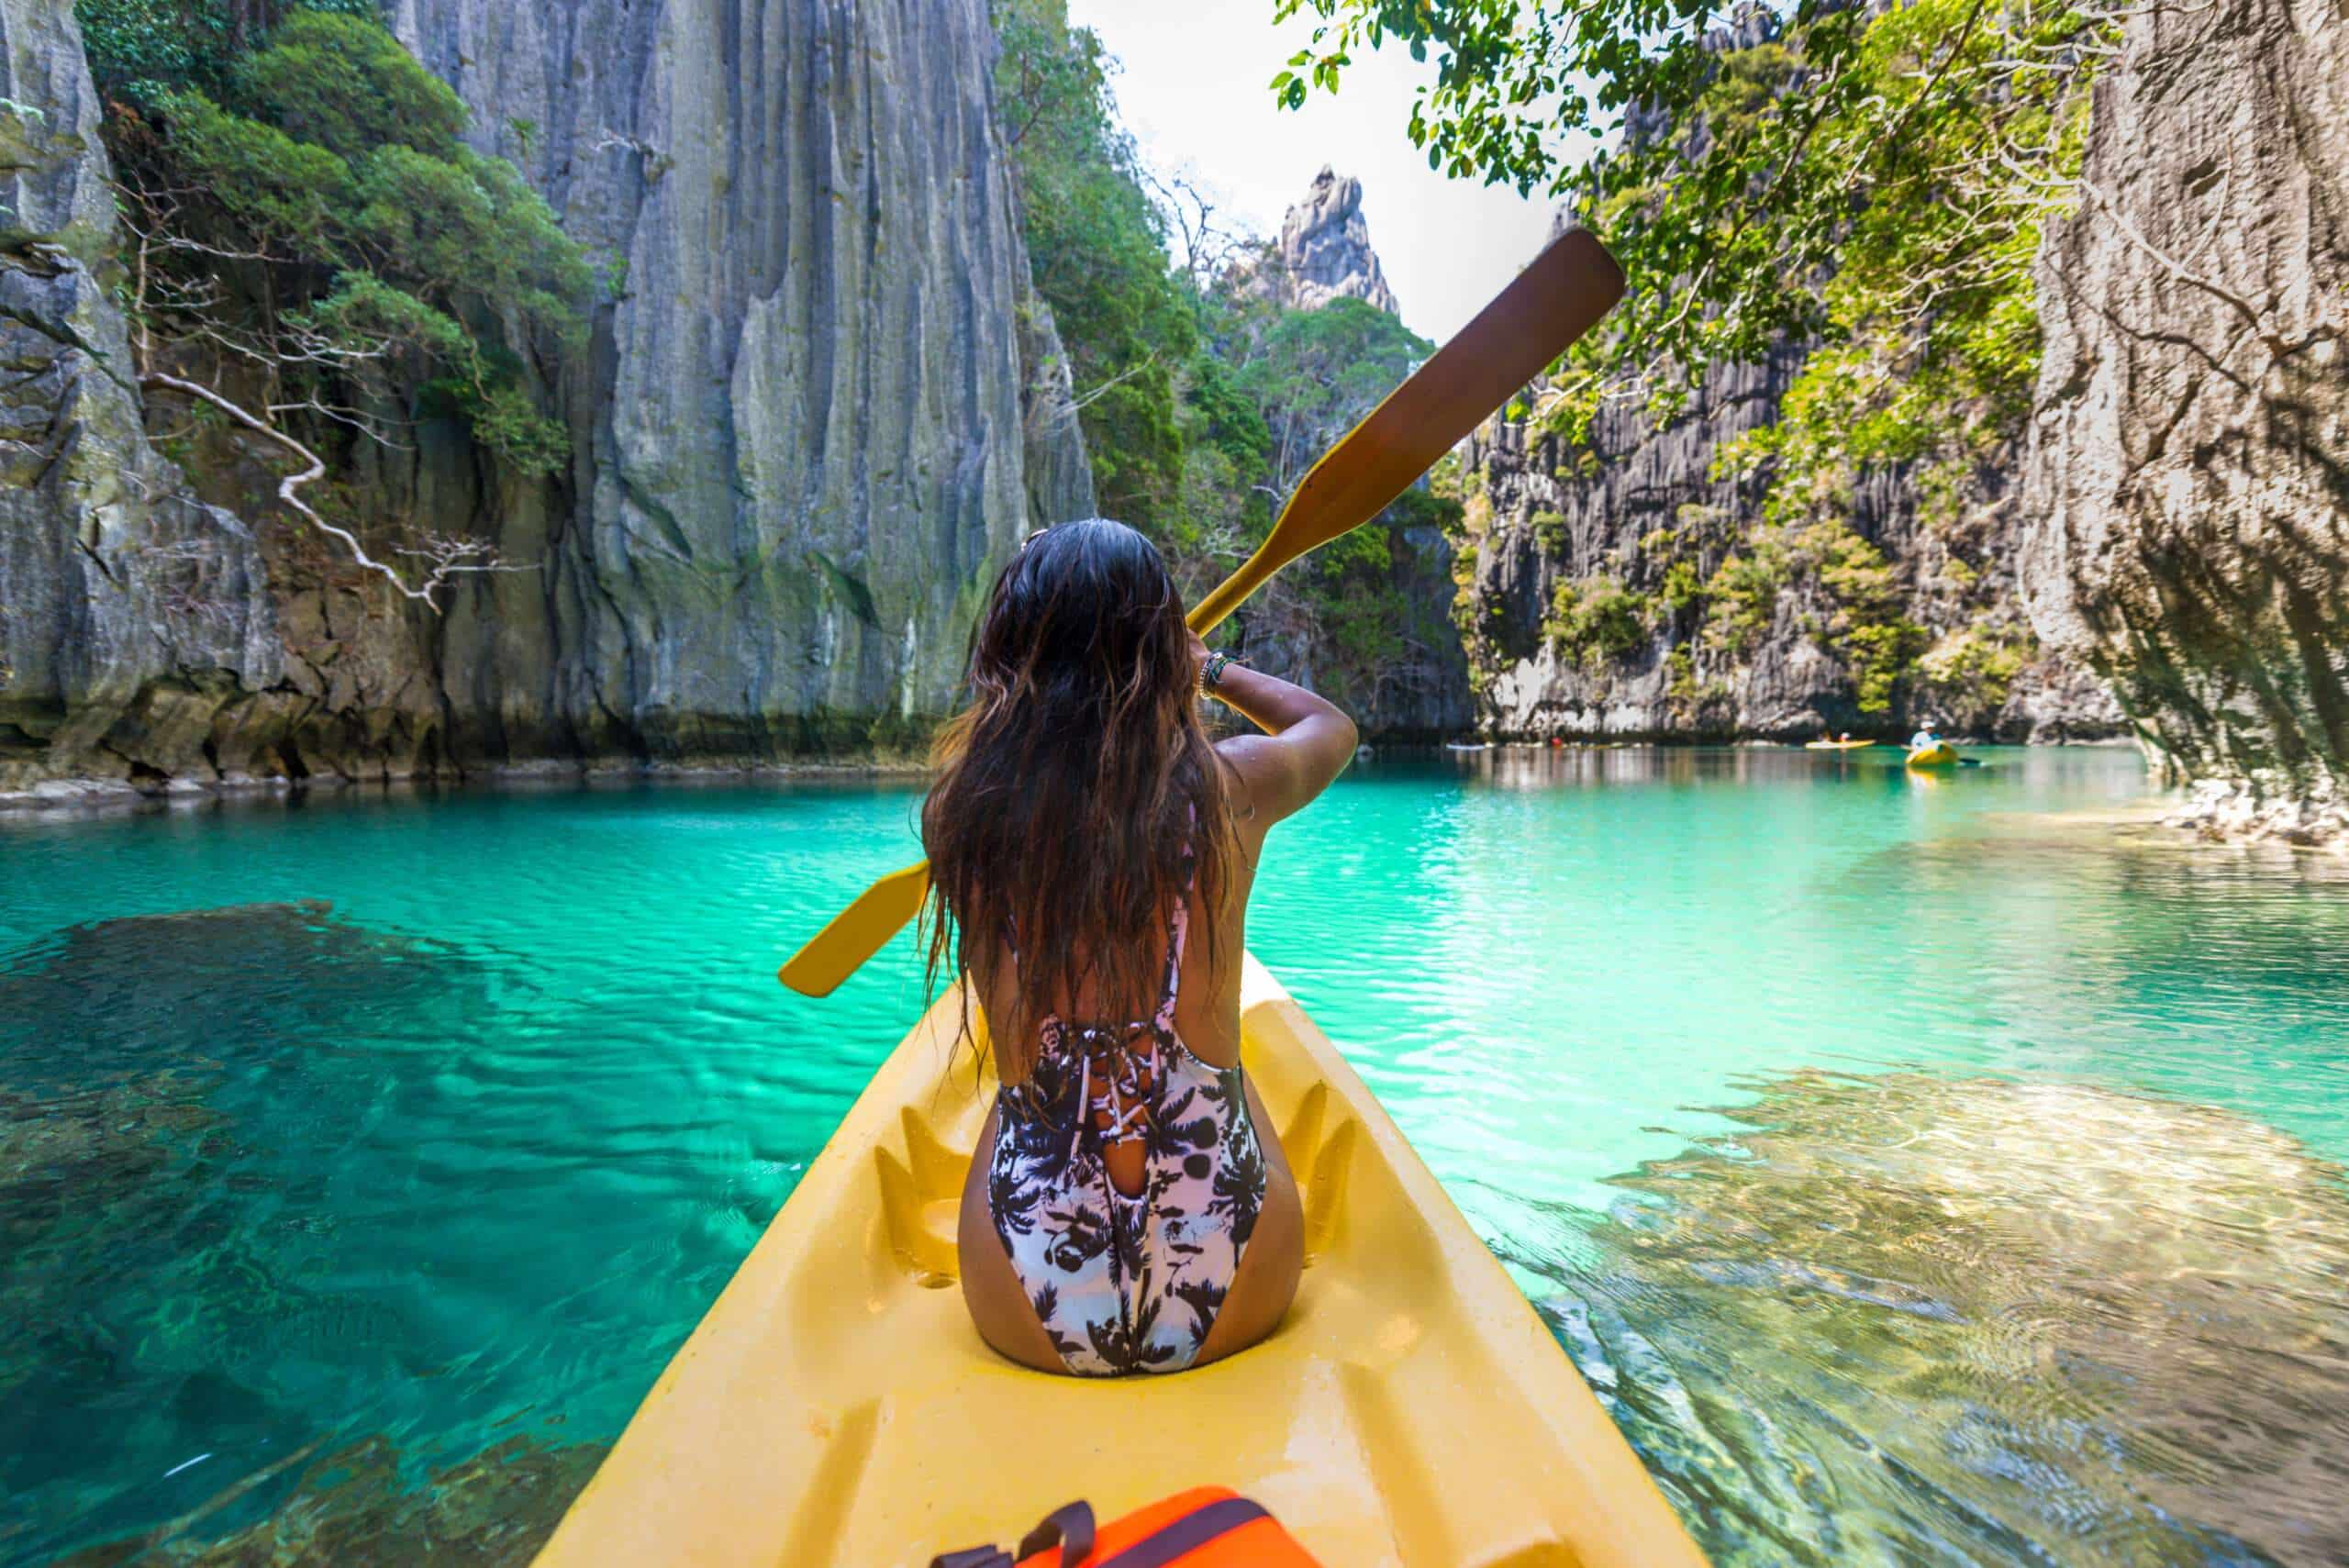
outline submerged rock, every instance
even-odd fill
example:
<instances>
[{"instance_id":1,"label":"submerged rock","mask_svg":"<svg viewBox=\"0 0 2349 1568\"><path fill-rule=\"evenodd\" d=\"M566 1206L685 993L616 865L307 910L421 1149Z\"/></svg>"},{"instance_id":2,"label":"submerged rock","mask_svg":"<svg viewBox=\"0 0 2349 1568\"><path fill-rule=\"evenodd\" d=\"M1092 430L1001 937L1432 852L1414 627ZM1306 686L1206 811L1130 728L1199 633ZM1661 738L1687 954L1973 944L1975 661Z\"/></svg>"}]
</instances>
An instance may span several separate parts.
<instances>
[{"instance_id":1,"label":"submerged rock","mask_svg":"<svg viewBox=\"0 0 2349 1568\"><path fill-rule=\"evenodd\" d=\"M1816 1563L2255 1562L2318 1566L2349 1555L2349 1193L2343 1173L2279 1132L2226 1111L2080 1085L1809 1073L1762 1085L1754 1103L1724 1113L1746 1128L1620 1180L1634 1195L1583 1232L1571 1292L1542 1304L1580 1363L1720 1561Z\"/></svg>"},{"instance_id":2,"label":"submerged rock","mask_svg":"<svg viewBox=\"0 0 2349 1568\"><path fill-rule=\"evenodd\" d=\"M531 1562L610 1447L603 1443L553 1444L518 1434L412 1481L395 1446L384 1437L368 1437L321 1455L315 1444L260 1475L236 1478L226 1491L278 1482L275 1506L263 1518L224 1533L198 1518L182 1527L87 1549L58 1560L58 1568L104 1568L136 1562L159 1562L195 1568L262 1568L293 1561L374 1568L462 1562L469 1568L522 1568Z\"/></svg>"},{"instance_id":3,"label":"submerged rock","mask_svg":"<svg viewBox=\"0 0 2349 1568\"><path fill-rule=\"evenodd\" d=\"M13 952L0 953L0 1065L19 1090L53 1083L87 1084L163 1067L195 1073L230 1058L253 1058L286 1042L306 1049L342 1048L353 1012L379 1018L406 1006L457 1016L478 1001L478 963L462 952L424 940L371 929L342 919L325 900L304 900L132 917L73 926Z\"/></svg>"},{"instance_id":4,"label":"submerged rock","mask_svg":"<svg viewBox=\"0 0 2349 1568\"><path fill-rule=\"evenodd\" d=\"M0 957L0 1431L43 1433L40 1443L0 1442L0 1490L13 1504L4 1546L39 1560L117 1528L178 1516L185 1501L228 1486L198 1473L167 1488L159 1472L126 1475L125 1465L181 1436L180 1459L212 1451L221 1468L268 1462L315 1435L317 1378L383 1387L436 1372L417 1351L431 1316L417 1307L412 1276L369 1263L361 1235L335 1236L355 1206L329 1198L385 1101L419 1080L418 1043L462 1040L469 1023L491 1011L479 962L441 946L354 926L317 901L142 916L73 927ZM208 1529L233 1531L270 1507L289 1482L273 1472L224 1496Z\"/></svg>"}]
</instances>

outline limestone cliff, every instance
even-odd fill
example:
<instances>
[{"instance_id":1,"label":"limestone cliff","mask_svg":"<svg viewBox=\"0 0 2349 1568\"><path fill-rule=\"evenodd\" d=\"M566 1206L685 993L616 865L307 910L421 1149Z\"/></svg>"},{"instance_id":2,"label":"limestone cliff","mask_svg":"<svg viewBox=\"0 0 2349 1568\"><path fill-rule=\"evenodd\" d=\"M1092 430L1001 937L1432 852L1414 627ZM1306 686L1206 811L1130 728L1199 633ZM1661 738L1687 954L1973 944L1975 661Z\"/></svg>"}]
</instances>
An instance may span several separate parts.
<instances>
[{"instance_id":1,"label":"limestone cliff","mask_svg":"<svg viewBox=\"0 0 2349 1568\"><path fill-rule=\"evenodd\" d=\"M1585 440L1570 446L1537 421L1493 420L1465 446L1463 467L1470 551L1458 610L1476 684L1479 728L1495 736L1674 740L1810 739L1826 730L1898 737L1924 723L1964 736L2039 741L2108 738L2122 731L2120 709L2079 660L2039 648L2020 599L2014 562L2025 518L2017 482L2021 432L1999 428L1959 456L1862 466L1845 475L1832 526L1858 555L1887 569L1890 604L1871 606L1881 630L1897 619L1917 642L1895 680L1863 669L1849 605L1840 605L1809 550L1783 551L1800 563L1747 591L1754 602L1727 626L1709 595L1725 562L1755 560L1768 471L1720 462L1739 439L1771 426L1817 345L1783 339L1759 361L1711 365L1681 408L1661 419L1638 399L1601 404ZM1775 40L1778 24L1768 12L1752 8L1714 36L1712 47L1733 53ZM1661 117L1635 111L1626 134L1647 139L1673 134Z\"/></svg>"},{"instance_id":2,"label":"limestone cliff","mask_svg":"<svg viewBox=\"0 0 2349 1568\"><path fill-rule=\"evenodd\" d=\"M235 768L287 703L279 634L255 538L234 515L197 501L147 440L138 393L128 383L124 323L96 274L117 236L108 162L98 140L99 112L69 0L0 0L0 793L80 770L160 783L152 755Z\"/></svg>"},{"instance_id":3,"label":"limestone cliff","mask_svg":"<svg viewBox=\"0 0 2349 1568\"><path fill-rule=\"evenodd\" d=\"M461 755L631 752L657 759L759 758L857 743L949 705L976 594L1030 517L1029 472L1055 476L1037 503L1050 516L1091 509L1074 425L1037 407L1019 334L1049 357L1050 317L1028 303L1025 258L991 108L992 35L979 0L847 9L796 0L643 6L606 0L520 9L487 0L398 0L394 29L473 107L476 142L515 160L554 205L573 238L625 258L626 292L599 325L596 355L562 372L580 457L555 525L524 514L507 552L545 558L544 580L497 579L449 616L441 657L477 728L461 735Z\"/></svg>"},{"instance_id":4,"label":"limestone cliff","mask_svg":"<svg viewBox=\"0 0 2349 1568\"><path fill-rule=\"evenodd\" d=\"M2176 775L2199 784L2194 817L2214 832L2269 832L2302 842L2349 839L2349 18L2332 0L2217 0L2216 5L2133 12L2120 61L2097 84L2079 212L2051 235L2040 269L2045 345L2026 486L2034 522L2023 550L2022 586L2040 636L2109 672L2140 733Z\"/></svg>"},{"instance_id":5,"label":"limestone cliff","mask_svg":"<svg viewBox=\"0 0 2349 1568\"><path fill-rule=\"evenodd\" d=\"M1886 711L1863 711L1854 668L1820 628L1832 608L1817 581L1801 576L1785 584L1748 646L1730 649L1702 635L1697 606L1672 603L1671 570L1686 562L1704 579L1742 544L1760 511L1757 482L1716 472L1716 458L1735 439L1772 422L1809 350L1791 343L1761 362L1714 367L1681 412L1661 425L1637 406L1603 406L1586 445L1574 448L1529 421L1493 419L1462 449L1472 555L1459 607L1476 681L1479 727L1498 737L1639 740L1811 739L1823 730L1896 735L1926 722L1954 733L2017 740L2094 740L2119 734L2121 717L2099 684L2074 662L2032 654L2012 566L2021 517L2004 458L1975 466L1954 495L1926 499L1906 466L1864 472L1851 488L1849 523L1898 573L1904 613L1932 638L1915 676L1900 684ZM1608 649L1563 645L1552 631L1559 585L1602 584L1638 598L1649 617ZM1985 679L1966 667L1987 647L2019 666Z\"/></svg>"},{"instance_id":6,"label":"limestone cliff","mask_svg":"<svg viewBox=\"0 0 2349 1568\"><path fill-rule=\"evenodd\" d=\"M117 633L83 637L104 579L70 465L10 530L8 550L51 565L7 567L12 666L0 696L18 739L3 788L64 777L207 781L241 773L377 776L551 761L737 762L890 746L949 705L977 594L1029 522L1090 512L1090 482L1050 314L1033 298L991 100L992 37L982 0L846 8L807 0L574 0L523 7L479 0L399 0L387 13L397 36L472 106L475 145L511 158L547 196L574 239L614 258L623 283L581 355L541 343L526 358L571 428L571 466L549 484L502 482L452 428L423 426L414 452L351 451L357 505L381 528L414 525L489 539L513 571L466 580L437 615L384 594L272 506L263 451L208 464L203 489L251 521L250 536L220 508L148 508L195 569L240 587L195 595L201 627L131 601ZM91 94L65 0L9 0L11 61L37 28L45 75L7 91L84 147L84 181L100 181ZM128 389L98 392L83 355L60 375L35 452L90 453L101 439L144 453ZM48 261L11 267L11 289L45 289L51 317L83 309L99 346L121 329L88 281L106 235L88 218L83 267L58 282ZM104 708L151 708L167 695L180 718L169 730L104 720ZM37 237L58 227L40 213L9 223Z\"/></svg>"}]
</instances>

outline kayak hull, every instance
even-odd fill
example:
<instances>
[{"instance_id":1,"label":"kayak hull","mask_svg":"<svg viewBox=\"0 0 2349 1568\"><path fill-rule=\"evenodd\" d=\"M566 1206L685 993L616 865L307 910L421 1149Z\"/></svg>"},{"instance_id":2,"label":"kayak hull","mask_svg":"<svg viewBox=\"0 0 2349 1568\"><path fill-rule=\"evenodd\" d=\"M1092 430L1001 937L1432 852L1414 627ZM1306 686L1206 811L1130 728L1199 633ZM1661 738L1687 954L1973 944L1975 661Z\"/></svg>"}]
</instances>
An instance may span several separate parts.
<instances>
[{"instance_id":1,"label":"kayak hull","mask_svg":"<svg viewBox=\"0 0 2349 1568\"><path fill-rule=\"evenodd\" d=\"M1946 742L1938 742L1934 744L1911 750L1907 756L1907 765L1916 768L1946 767L1955 765L1960 760L1956 750Z\"/></svg>"},{"instance_id":2,"label":"kayak hull","mask_svg":"<svg viewBox=\"0 0 2349 1568\"><path fill-rule=\"evenodd\" d=\"M921 1564L943 1551L1014 1539L1054 1507L1083 1496L1107 1518L1196 1484L1226 1484L1264 1504L1327 1564L1471 1568L1701 1568L1704 1559L1550 1333L1334 1047L1252 957L1241 1000L1245 1061L1289 1156L1306 1207L1308 1266L1294 1307L1270 1340L1222 1362L1181 1374L1107 1381L1047 1375L1006 1362L979 1340L955 1287L957 1198L992 1087L954 1048L956 995L934 1006L881 1069L708 1315L671 1363L539 1558L540 1566Z\"/></svg>"},{"instance_id":3,"label":"kayak hull","mask_svg":"<svg viewBox=\"0 0 2349 1568\"><path fill-rule=\"evenodd\" d=\"M1823 740L1806 743L1806 750L1839 751L1862 750L1874 747L1876 743L1872 740Z\"/></svg>"}]
</instances>

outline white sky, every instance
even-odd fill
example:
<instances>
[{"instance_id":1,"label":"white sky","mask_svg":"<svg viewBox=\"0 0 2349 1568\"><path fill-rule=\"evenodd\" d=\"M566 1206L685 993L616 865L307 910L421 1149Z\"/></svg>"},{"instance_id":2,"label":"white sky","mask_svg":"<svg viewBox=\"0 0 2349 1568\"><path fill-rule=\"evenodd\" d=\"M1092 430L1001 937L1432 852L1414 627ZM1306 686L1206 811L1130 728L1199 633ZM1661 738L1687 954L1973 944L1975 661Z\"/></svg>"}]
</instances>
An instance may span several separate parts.
<instances>
[{"instance_id":1,"label":"white sky","mask_svg":"<svg viewBox=\"0 0 2349 1568\"><path fill-rule=\"evenodd\" d=\"M1310 34L1306 17L1275 28L1272 0L1068 0L1071 22L1092 28L1124 65L1112 83L1124 118L1148 157L1162 170L1187 169L1244 224L1270 237L1324 162L1363 181L1363 217L1408 327L1441 344L1536 254L1549 233L1550 204L1520 199L1511 188L1446 180L1430 169L1407 130L1415 86L1433 72L1391 44L1347 68L1339 95L1315 94L1301 111L1278 110L1265 84Z\"/></svg>"}]
</instances>

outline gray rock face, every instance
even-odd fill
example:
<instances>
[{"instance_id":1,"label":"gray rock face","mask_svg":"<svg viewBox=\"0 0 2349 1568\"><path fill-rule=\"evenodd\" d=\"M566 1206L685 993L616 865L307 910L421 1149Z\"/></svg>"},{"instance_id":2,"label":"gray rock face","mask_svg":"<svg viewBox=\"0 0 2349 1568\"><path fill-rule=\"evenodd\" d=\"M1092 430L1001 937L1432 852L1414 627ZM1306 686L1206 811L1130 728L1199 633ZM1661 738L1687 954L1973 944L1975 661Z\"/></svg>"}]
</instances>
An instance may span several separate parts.
<instances>
[{"instance_id":1,"label":"gray rock face","mask_svg":"<svg viewBox=\"0 0 2349 1568\"><path fill-rule=\"evenodd\" d=\"M2039 281L2047 340L2026 476L2033 524L2023 552L2022 587L2042 639L2107 671L2147 745L2178 776L2200 781L2201 820L2221 834L2273 832L2309 842L2349 834L2349 19L2331 0L2221 0L2215 6L2147 10L2129 22L2122 57L2097 84L2080 210L2049 236Z\"/></svg>"},{"instance_id":2,"label":"gray rock face","mask_svg":"<svg viewBox=\"0 0 2349 1568\"><path fill-rule=\"evenodd\" d=\"M1389 562L1375 585L1389 589L1375 611L1382 627L1394 632L1392 653L1367 669L1338 656L1320 620L1278 587L1261 595L1234 617L1239 629L1229 644L1250 665L1321 694L1344 708L1368 740L1420 744L1454 738L1467 731L1475 718L1464 657L1452 617L1453 550L1442 530L1431 526L1389 527Z\"/></svg>"},{"instance_id":3,"label":"gray rock face","mask_svg":"<svg viewBox=\"0 0 2349 1568\"><path fill-rule=\"evenodd\" d=\"M511 571L463 580L437 616L402 602L274 508L265 450L205 478L256 526L188 501L140 434L139 401L58 334L69 325L103 350L119 350L122 328L88 276L113 236L91 91L67 0L7 0L6 95L40 112L7 119L9 357L20 376L9 396L10 519L0 581L9 669L0 673L0 790L70 776L184 781L256 773L376 777L557 759L730 763L896 745L951 703L971 617L994 569L1030 523L1091 513L1091 484L1052 316L1033 295L992 105L993 38L982 0L848 7L812 0L621 1L398 0L393 28L473 108L475 145L514 158L581 242L611 257L625 282L580 355L527 344L526 359L569 423L574 459L552 483L515 484L490 473L461 434L428 425L412 454L357 450L350 476L381 526L490 539ZM169 564L170 589L139 585Z\"/></svg>"},{"instance_id":4,"label":"gray rock face","mask_svg":"<svg viewBox=\"0 0 2349 1568\"><path fill-rule=\"evenodd\" d=\"M1267 256L1256 274L1257 287L1279 303L1298 309L1315 309L1340 296L1360 299L1398 317L1400 306L1387 284L1361 213L1362 185L1356 177L1338 175L1326 164L1316 176L1303 199L1286 209L1276 250Z\"/></svg>"},{"instance_id":5,"label":"gray rock face","mask_svg":"<svg viewBox=\"0 0 2349 1568\"><path fill-rule=\"evenodd\" d=\"M1472 652L1485 674L1478 717L1486 731L1508 738L1657 738L1820 728L1816 702L1833 689L1838 670L1816 645L1775 625L1759 655L1730 689L1702 706L1673 697L1665 632L1598 670L1561 655L1542 632L1557 582L1592 577L1640 559L1642 539L1656 530L1689 523L1717 530L1754 507L1750 487L1711 476L1715 450L1774 418L1778 398L1799 361L1792 357L1759 365L1724 366L1710 373L1681 418L1659 430L1642 414L1612 406L1602 412L1591 436L1596 466L1575 467L1559 439L1506 417L1488 421L1462 450L1479 540L1471 591Z\"/></svg>"},{"instance_id":6,"label":"gray rock face","mask_svg":"<svg viewBox=\"0 0 2349 1568\"><path fill-rule=\"evenodd\" d=\"M980 0L934 0L901 7L837 6L808 0L724 0L714 6L596 0L521 8L490 0L399 0L391 17L400 37L473 106L477 143L516 159L581 240L626 259L626 293L598 320L596 353L559 373L580 452L566 492L505 521L508 556L543 560L542 577L494 579L450 617L442 650L466 756L618 752L684 761L763 757L863 742L949 706L977 595L1030 518L1090 511L1090 488L1049 315L1031 302L1008 174L992 119L993 38Z\"/></svg>"},{"instance_id":7,"label":"gray rock face","mask_svg":"<svg viewBox=\"0 0 2349 1568\"><path fill-rule=\"evenodd\" d=\"M165 771L144 759L161 756L206 778L247 773L302 698L283 687L278 632L256 540L238 517L191 497L178 470L153 450L143 429L122 317L94 273L116 237L109 165L97 139L98 112L70 0L0 0L0 793L28 791L61 777L103 771L122 787L161 785Z\"/></svg>"},{"instance_id":8,"label":"gray rock face","mask_svg":"<svg viewBox=\"0 0 2349 1568\"><path fill-rule=\"evenodd\" d=\"M1862 713L1854 670L1819 630L1834 608L1817 583L1798 578L1780 591L1768 624L1741 655L1696 640L1693 609L1664 610L1636 647L1602 660L1563 653L1543 630L1560 581L1613 580L1655 603L1675 555L1707 577L1754 524L1761 498L1753 482L1714 473L1716 456L1731 442L1771 423L1808 350L1792 344L1760 363L1715 366L1682 413L1660 428L1641 409L1610 405L1598 414L1588 451L1569 453L1556 437L1503 418L1488 422L1463 449L1477 553L1466 616L1483 729L1501 737L1632 740L1811 739L1823 730L1895 733L1925 722L1956 733L2038 741L2103 739L2119 732L2121 716L2101 686L2060 659L2026 664L1990 702L1951 683L1910 682L1887 713ZM1849 524L1897 569L1908 615L1936 639L1924 666L1955 659L1973 638L2027 640L2011 568L2019 517L2004 459L1973 472L1956 506L1928 514L1904 469L1865 473L1853 488Z\"/></svg>"}]
</instances>

